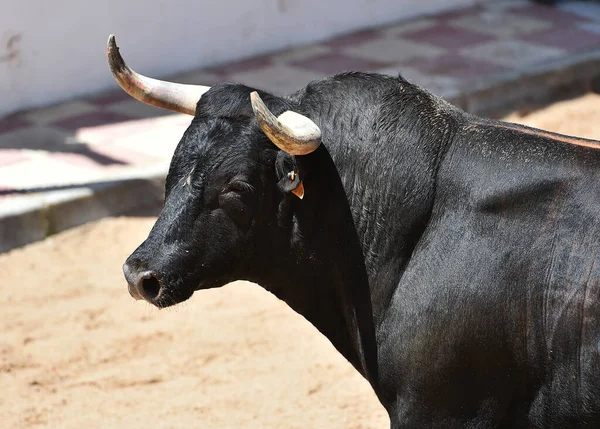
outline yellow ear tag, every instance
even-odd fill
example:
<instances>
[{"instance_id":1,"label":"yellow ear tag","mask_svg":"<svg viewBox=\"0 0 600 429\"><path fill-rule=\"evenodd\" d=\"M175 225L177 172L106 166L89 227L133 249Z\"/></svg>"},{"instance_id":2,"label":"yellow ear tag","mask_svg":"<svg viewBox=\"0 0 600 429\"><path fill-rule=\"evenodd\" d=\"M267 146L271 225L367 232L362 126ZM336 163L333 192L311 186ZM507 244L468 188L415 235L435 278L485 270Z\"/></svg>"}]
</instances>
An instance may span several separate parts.
<instances>
[{"instance_id":1,"label":"yellow ear tag","mask_svg":"<svg viewBox=\"0 0 600 429\"><path fill-rule=\"evenodd\" d=\"M303 182L301 181L300 180L296 188L291 191L292 193L298 197L298 198L303 199L305 191L304 190Z\"/></svg>"},{"instance_id":2,"label":"yellow ear tag","mask_svg":"<svg viewBox=\"0 0 600 429\"><path fill-rule=\"evenodd\" d=\"M292 193L298 197L298 198L303 199L305 193L302 180L298 177L296 172L294 171L290 171L287 175L288 180L290 180L290 182L294 182L297 178L298 179L298 183L295 188L291 190Z\"/></svg>"}]
</instances>

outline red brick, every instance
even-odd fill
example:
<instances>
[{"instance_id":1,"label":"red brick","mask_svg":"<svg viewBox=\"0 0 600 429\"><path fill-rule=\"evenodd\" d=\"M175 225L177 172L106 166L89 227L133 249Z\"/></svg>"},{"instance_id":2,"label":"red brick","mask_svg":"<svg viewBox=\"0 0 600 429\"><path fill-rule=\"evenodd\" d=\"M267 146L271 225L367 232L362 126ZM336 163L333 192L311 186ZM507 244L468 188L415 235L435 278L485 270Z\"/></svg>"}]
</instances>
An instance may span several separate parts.
<instances>
[{"instance_id":1,"label":"red brick","mask_svg":"<svg viewBox=\"0 0 600 429\"><path fill-rule=\"evenodd\" d=\"M107 106L111 104L122 102L126 100L132 98L128 94L123 91L112 91L114 92L106 93L92 97L86 100L89 103L98 106Z\"/></svg>"},{"instance_id":2,"label":"red brick","mask_svg":"<svg viewBox=\"0 0 600 429\"><path fill-rule=\"evenodd\" d=\"M494 40L495 37L481 33L465 29L453 27L445 24L441 24L433 27L413 32L404 33L400 35L401 38L408 39L416 42L429 44L446 49L455 50L474 45L483 43Z\"/></svg>"},{"instance_id":3,"label":"red brick","mask_svg":"<svg viewBox=\"0 0 600 429\"><path fill-rule=\"evenodd\" d=\"M57 165L57 169L62 163L82 168L96 170L106 168L111 165L126 165L123 161L117 159L109 158L102 154L98 154L90 153L92 154L80 153L51 153L49 156L49 162Z\"/></svg>"},{"instance_id":4,"label":"red brick","mask_svg":"<svg viewBox=\"0 0 600 429\"><path fill-rule=\"evenodd\" d=\"M332 39L323 43L323 45L328 46L335 49L339 49L373 40L379 37L379 33L374 30L367 30L349 34Z\"/></svg>"},{"instance_id":5,"label":"red brick","mask_svg":"<svg viewBox=\"0 0 600 429\"><path fill-rule=\"evenodd\" d=\"M522 37L523 40L535 42L538 44L559 48L571 51L576 51L592 47L593 46L600 47L600 35L576 28L552 28L552 29L534 33Z\"/></svg>"},{"instance_id":6,"label":"red brick","mask_svg":"<svg viewBox=\"0 0 600 429\"><path fill-rule=\"evenodd\" d=\"M367 60L338 53L327 53L292 62L291 65L301 68L325 74L332 74L347 71L372 71L384 67L390 64L380 62Z\"/></svg>"},{"instance_id":7,"label":"red brick","mask_svg":"<svg viewBox=\"0 0 600 429\"><path fill-rule=\"evenodd\" d=\"M0 133L10 132L15 130L25 128L33 124L21 117L16 115L12 115L2 119L0 119Z\"/></svg>"},{"instance_id":8,"label":"red brick","mask_svg":"<svg viewBox=\"0 0 600 429\"><path fill-rule=\"evenodd\" d=\"M484 61L466 58L456 54L446 54L434 58L428 59L414 60L410 62L410 66L424 72L429 75L437 75L448 76L466 80L478 77L507 71L508 69L504 67Z\"/></svg>"},{"instance_id":9,"label":"red brick","mask_svg":"<svg viewBox=\"0 0 600 429\"><path fill-rule=\"evenodd\" d=\"M521 15L552 23L556 26L562 29L566 27L575 25L577 23L590 21L583 17L551 6L536 4L532 4L524 7L517 7L508 9L507 12L516 15Z\"/></svg>"},{"instance_id":10,"label":"red brick","mask_svg":"<svg viewBox=\"0 0 600 429\"><path fill-rule=\"evenodd\" d=\"M137 119L127 116L107 111L98 111L66 119L53 123L52 126L72 131L76 130L80 128L99 126Z\"/></svg>"}]
</instances>

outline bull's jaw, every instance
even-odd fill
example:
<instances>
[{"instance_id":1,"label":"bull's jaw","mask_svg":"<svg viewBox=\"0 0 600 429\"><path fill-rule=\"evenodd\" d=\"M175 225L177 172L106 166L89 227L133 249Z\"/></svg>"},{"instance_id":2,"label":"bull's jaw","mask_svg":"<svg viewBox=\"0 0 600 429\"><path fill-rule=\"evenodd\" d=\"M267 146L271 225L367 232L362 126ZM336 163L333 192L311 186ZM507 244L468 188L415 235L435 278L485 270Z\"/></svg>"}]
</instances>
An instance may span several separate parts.
<instances>
[{"instance_id":1,"label":"bull's jaw","mask_svg":"<svg viewBox=\"0 0 600 429\"><path fill-rule=\"evenodd\" d=\"M226 280L222 279L218 280L211 280L205 279L200 281L194 289L184 287L180 286L173 289L166 287L161 288L158 296L153 300L145 300L160 309L176 305L190 299L195 292L208 289L215 289L237 280L246 281L250 281L244 278L238 278L240 279Z\"/></svg>"}]
</instances>

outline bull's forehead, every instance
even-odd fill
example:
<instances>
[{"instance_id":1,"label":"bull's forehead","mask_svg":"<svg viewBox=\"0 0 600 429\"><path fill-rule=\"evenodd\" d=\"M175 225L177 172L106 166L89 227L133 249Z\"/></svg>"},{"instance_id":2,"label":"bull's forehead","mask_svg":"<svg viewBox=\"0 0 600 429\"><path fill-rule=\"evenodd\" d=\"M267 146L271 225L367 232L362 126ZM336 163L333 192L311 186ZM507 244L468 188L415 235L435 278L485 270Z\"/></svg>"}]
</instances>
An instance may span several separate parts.
<instances>
[{"instance_id":1,"label":"bull's forehead","mask_svg":"<svg viewBox=\"0 0 600 429\"><path fill-rule=\"evenodd\" d=\"M250 141L247 121L243 122L229 119L215 118L195 118L185 132L178 145L173 156L173 160L180 162L185 165L195 165L199 163L210 163L225 158L233 156L248 149Z\"/></svg>"},{"instance_id":2,"label":"bull's forehead","mask_svg":"<svg viewBox=\"0 0 600 429\"><path fill-rule=\"evenodd\" d=\"M247 118L204 118L196 117L186 131L175 151L171 164L168 182L186 180L191 182L200 177L207 179L213 178L226 180L236 176L253 176L262 163L261 160L268 156L263 152L271 146L264 144L265 137L258 134L251 126Z\"/></svg>"}]
</instances>

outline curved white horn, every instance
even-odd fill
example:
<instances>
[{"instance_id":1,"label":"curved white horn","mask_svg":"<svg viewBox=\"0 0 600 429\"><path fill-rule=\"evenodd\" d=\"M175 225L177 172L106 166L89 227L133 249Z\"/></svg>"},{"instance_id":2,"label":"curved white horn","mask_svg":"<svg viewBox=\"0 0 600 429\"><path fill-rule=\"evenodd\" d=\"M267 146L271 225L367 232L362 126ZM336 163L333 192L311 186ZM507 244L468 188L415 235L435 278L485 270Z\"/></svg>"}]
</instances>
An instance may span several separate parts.
<instances>
[{"instance_id":1,"label":"curved white horn","mask_svg":"<svg viewBox=\"0 0 600 429\"><path fill-rule=\"evenodd\" d=\"M306 155L316 150L321 142L321 132L318 126L309 118L293 111L287 111L276 118L272 113L265 105L256 91L250 94L252 106L255 115L262 130L273 143L282 150L293 155Z\"/></svg>"},{"instance_id":2,"label":"curved white horn","mask_svg":"<svg viewBox=\"0 0 600 429\"><path fill-rule=\"evenodd\" d=\"M150 105L174 111L191 115L195 115L196 106L202 95L210 89L210 86L178 84L146 77L137 73L127 66L119 52L119 48L116 44L115 37L111 34L109 37L107 45L107 56L110 69L114 77L123 90L136 99Z\"/></svg>"}]
</instances>

